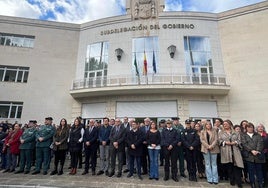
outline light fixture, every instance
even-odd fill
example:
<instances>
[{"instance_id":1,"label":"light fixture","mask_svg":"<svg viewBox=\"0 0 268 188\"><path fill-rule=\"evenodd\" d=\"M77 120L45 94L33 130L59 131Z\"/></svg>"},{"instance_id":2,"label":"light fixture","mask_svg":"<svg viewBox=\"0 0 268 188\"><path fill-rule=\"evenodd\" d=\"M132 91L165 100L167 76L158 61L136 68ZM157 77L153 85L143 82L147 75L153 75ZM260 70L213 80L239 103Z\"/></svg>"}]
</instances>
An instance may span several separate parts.
<instances>
[{"instance_id":1,"label":"light fixture","mask_svg":"<svg viewBox=\"0 0 268 188\"><path fill-rule=\"evenodd\" d=\"M118 61L120 61L123 53L123 50L121 48L117 48L116 50L115 48L115 54L117 58Z\"/></svg>"},{"instance_id":2,"label":"light fixture","mask_svg":"<svg viewBox=\"0 0 268 188\"><path fill-rule=\"evenodd\" d=\"M171 58L174 58L175 53L176 49L176 46L175 45L171 45L167 48L169 52Z\"/></svg>"}]
</instances>

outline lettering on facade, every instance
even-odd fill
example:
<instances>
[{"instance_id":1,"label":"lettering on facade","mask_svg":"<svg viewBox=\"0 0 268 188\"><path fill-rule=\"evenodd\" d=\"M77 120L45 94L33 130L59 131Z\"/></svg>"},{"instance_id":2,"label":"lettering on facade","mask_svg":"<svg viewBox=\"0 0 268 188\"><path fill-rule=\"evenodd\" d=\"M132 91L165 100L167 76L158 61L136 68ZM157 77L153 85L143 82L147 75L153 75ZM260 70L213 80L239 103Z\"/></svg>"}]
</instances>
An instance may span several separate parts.
<instances>
[{"instance_id":1,"label":"lettering on facade","mask_svg":"<svg viewBox=\"0 0 268 188\"><path fill-rule=\"evenodd\" d=\"M163 30L172 29L193 29L195 28L194 24L163 24L161 27L159 24L151 25L145 25L139 24L141 25L129 27L125 27L113 29L101 31L100 35L108 35L120 33L129 32L141 31L148 30L158 30L165 29Z\"/></svg>"}]
</instances>

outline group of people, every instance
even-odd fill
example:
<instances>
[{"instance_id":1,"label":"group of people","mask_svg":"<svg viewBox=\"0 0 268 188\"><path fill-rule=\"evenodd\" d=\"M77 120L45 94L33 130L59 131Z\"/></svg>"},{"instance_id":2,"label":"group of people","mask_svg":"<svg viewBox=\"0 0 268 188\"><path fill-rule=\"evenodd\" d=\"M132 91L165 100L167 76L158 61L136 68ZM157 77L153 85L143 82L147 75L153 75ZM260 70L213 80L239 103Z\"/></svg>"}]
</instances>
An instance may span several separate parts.
<instances>
[{"instance_id":1,"label":"group of people","mask_svg":"<svg viewBox=\"0 0 268 188\"><path fill-rule=\"evenodd\" d=\"M218 184L221 179L229 180L231 185L242 187L242 181L249 183L252 188L257 187L261 188L266 184L267 166L268 138L264 127L261 123L255 128L253 124L243 120L240 125L235 125L229 120L214 119L214 125L211 121L205 120L196 122L189 119L185 120L185 127L180 122L178 117L171 120L161 120L158 125L149 118L145 118L143 123L138 123L133 119L129 120L126 116L122 122L119 118L113 119L103 118L102 123L93 119L88 120L87 124L83 124L81 118L76 117L72 126L67 124L67 120L63 118L58 126L52 125L52 117L46 117L44 125L39 125L33 120L23 127L16 123L10 128L3 123L0 124L1 169L5 172L23 173L28 174L35 161L35 168L32 175L42 173L46 175L50 166L52 153L54 157L54 166L49 175L62 175L67 152L71 155L69 175L77 175L78 161L83 151L85 156L85 163L82 175L88 174L91 168L92 175L101 175L121 177L123 172L128 172L127 177L132 177L136 172L138 178L142 180L142 175L149 174L149 179L159 180L159 166L164 166L164 182L171 178L178 183L178 170L181 177L186 177L184 166L185 160L190 181L197 181L197 178L206 178L209 184ZM98 153L100 158L97 172L97 159ZM16 172L17 162L19 160L19 167ZM127 166L123 171L123 165ZM179 161L179 169L177 165Z\"/></svg>"}]
</instances>

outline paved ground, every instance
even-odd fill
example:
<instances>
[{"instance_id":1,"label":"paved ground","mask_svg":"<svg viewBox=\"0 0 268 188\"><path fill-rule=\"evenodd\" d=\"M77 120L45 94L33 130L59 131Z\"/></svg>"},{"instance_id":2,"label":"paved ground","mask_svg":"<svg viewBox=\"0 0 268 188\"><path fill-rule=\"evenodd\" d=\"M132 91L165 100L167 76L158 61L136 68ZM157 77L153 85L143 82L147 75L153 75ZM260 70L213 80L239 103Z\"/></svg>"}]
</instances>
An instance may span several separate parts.
<instances>
[{"instance_id":1,"label":"paved ground","mask_svg":"<svg viewBox=\"0 0 268 188\"><path fill-rule=\"evenodd\" d=\"M186 188L212 187L225 188L232 187L236 186L230 186L229 182L225 181L220 182L218 185L212 185L207 183L205 179L198 179L198 182L191 182L186 178L180 177L179 182L175 182L171 179L167 181L163 181L163 167L160 167L160 177L159 181L153 180L149 180L147 175L143 175L143 180L139 180L136 176L129 178L127 178L125 172L121 178L113 177L108 177L104 175L98 176L92 176L91 173L86 175L82 176L83 169L79 169L77 174L73 176L68 174L69 170L64 168L64 174L60 176L56 175L52 176L39 174L39 175L6 173L0 172L0 188L21 188L25 187L34 188L74 188L72 187L79 188L165 188L177 188L181 187ZM68 160L65 166L67 167L69 163ZM251 186L245 185L242 187L249 187Z\"/></svg>"}]
</instances>

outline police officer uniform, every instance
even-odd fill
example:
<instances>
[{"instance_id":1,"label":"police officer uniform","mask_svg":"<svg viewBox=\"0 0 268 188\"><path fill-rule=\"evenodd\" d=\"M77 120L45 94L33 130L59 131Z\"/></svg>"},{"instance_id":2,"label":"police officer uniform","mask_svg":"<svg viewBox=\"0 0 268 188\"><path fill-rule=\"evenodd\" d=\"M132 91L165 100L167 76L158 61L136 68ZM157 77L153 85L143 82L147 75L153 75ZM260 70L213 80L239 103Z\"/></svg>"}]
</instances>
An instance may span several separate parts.
<instances>
[{"instance_id":1,"label":"police officer uniform","mask_svg":"<svg viewBox=\"0 0 268 188\"><path fill-rule=\"evenodd\" d=\"M33 150L35 147L35 140L36 128L32 125L29 128L25 129L20 139L21 144L20 145L20 166L19 170L15 172L16 174L21 173L23 172L27 175L30 171L32 160L32 156ZM30 120L28 124L33 124L37 122L35 120ZM24 171L24 167L25 168L25 172ZM26 169L25 166L25 164L26 165Z\"/></svg>"},{"instance_id":2,"label":"police officer uniform","mask_svg":"<svg viewBox=\"0 0 268 188\"><path fill-rule=\"evenodd\" d=\"M165 164L164 167L165 173L164 180L166 181L169 179L170 169L169 170L170 164L170 160L171 162L171 167L172 179L177 182L178 181L177 172L178 174L177 161L177 144L179 141L177 130L171 127L171 122L169 121L167 121L167 128L164 128L162 132L161 133L161 147L162 145L165 160Z\"/></svg>"},{"instance_id":3,"label":"police officer uniform","mask_svg":"<svg viewBox=\"0 0 268 188\"><path fill-rule=\"evenodd\" d=\"M181 131L182 138L182 142L185 149L185 153L187 165L187 170L189 174L189 180L192 181L197 181L196 175L197 171L196 166L196 161L197 147L200 143L200 140L199 135L198 135L196 130L191 128L190 123L191 125L191 120L187 119L185 122L186 126L185 130L182 133Z\"/></svg>"}]
</instances>

